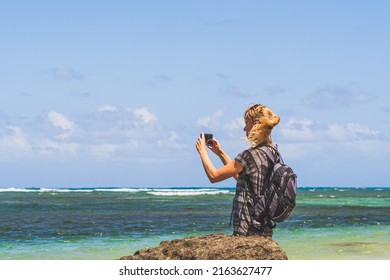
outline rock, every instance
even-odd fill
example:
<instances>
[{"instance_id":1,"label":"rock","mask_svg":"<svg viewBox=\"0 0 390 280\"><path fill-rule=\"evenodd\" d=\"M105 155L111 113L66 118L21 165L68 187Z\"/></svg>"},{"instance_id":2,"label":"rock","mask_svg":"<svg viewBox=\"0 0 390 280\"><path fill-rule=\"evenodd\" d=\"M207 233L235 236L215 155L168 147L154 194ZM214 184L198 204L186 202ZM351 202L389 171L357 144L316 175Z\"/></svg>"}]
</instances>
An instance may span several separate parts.
<instances>
[{"instance_id":1,"label":"rock","mask_svg":"<svg viewBox=\"0 0 390 280\"><path fill-rule=\"evenodd\" d=\"M287 260L288 258L286 254L272 238L259 236L237 236L222 234L212 234L161 242L159 246L153 248L149 248L136 251L133 256L124 256L120 260Z\"/></svg>"}]
</instances>

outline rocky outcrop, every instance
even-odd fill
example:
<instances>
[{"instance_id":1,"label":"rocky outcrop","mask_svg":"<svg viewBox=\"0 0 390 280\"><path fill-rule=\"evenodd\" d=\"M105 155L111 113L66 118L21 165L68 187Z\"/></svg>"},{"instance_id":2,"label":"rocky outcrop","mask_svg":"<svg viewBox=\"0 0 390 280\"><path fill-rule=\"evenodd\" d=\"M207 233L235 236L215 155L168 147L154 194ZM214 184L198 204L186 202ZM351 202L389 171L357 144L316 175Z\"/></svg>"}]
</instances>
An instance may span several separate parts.
<instances>
[{"instance_id":1,"label":"rocky outcrop","mask_svg":"<svg viewBox=\"0 0 390 280\"><path fill-rule=\"evenodd\" d=\"M222 234L213 234L160 242L159 246L152 248L143 249L136 252L131 256L122 257L121 260L288 260L287 255L272 238L259 236L237 236Z\"/></svg>"}]
</instances>

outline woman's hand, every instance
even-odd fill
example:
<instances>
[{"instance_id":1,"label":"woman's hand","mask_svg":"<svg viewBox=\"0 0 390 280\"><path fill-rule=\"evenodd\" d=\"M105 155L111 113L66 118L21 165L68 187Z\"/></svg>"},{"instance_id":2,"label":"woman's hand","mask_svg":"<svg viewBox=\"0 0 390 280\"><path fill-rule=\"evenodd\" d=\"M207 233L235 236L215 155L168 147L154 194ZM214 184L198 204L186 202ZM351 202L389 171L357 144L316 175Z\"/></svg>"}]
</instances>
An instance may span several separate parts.
<instances>
[{"instance_id":1,"label":"woman's hand","mask_svg":"<svg viewBox=\"0 0 390 280\"><path fill-rule=\"evenodd\" d=\"M196 144L196 148L199 154L205 171L211 183L219 182L228 178L232 177L236 178L238 173L242 172L242 166L238 161L232 160L226 154L222 149L220 143L215 139L213 139L214 145L207 145L205 139L203 131L197 140ZM218 155L224 164L224 166L217 170L211 161L207 152L207 147L211 150L217 155Z\"/></svg>"},{"instance_id":2,"label":"woman's hand","mask_svg":"<svg viewBox=\"0 0 390 280\"><path fill-rule=\"evenodd\" d=\"M213 142L213 145L207 145L207 146L212 152L218 156L220 156L222 152L222 148L221 145L217 139L213 138L214 139L209 140Z\"/></svg>"},{"instance_id":3,"label":"woman's hand","mask_svg":"<svg viewBox=\"0 0 390 280\"><path fill-rule=\"evenodd\" d=\"M205 152L207 151L206 147L210 149L212 152L218 156L220 156L221 155L223 151L221 145L217 139L213 138L211 139L206 143L204 135L204 133L202 132L199 137L196 143L196 147L199 153ZM213 143L213 145L208 144L212 141Z\"/></svg>"},{"instance_id":4,"label":"woman's hand","mask_svg":"<svg viewBox=\"0 0 390 280\"><path fill-rule=\"evenodd\" d=\"M199 137L196 143L196 146L198 153L202 156L203 153L207 153L205 137L204 139L204 133L202 132Z\"/></svg>"}]
</instances>

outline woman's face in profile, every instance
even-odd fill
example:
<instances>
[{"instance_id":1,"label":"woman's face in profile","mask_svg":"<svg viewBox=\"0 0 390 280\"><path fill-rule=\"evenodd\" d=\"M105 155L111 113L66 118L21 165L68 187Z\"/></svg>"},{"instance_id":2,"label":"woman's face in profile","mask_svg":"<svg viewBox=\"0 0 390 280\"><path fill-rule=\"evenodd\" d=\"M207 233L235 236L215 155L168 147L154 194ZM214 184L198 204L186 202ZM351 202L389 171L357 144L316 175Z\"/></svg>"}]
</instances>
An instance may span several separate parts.
<instances>
[{"instance_id":1,"label":"woman's face in profile","mask_svg":"<svg viewBox=\"0 0 390 280\"><path fill-rule=\"evenodd\" d=\"M251 118L247 117L246 119L245 117L245 126L243 130L246 132L246 136L248 136L250 131L252 128L254 124Z\"/></svg>"}]
</instances>

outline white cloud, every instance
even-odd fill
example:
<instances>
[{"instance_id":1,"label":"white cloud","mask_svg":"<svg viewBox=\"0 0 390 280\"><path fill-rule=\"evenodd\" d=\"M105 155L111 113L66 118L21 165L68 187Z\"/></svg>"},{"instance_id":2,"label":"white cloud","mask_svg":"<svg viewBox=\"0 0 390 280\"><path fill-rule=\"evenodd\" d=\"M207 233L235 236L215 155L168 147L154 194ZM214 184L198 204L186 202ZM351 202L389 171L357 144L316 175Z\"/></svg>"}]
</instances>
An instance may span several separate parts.
<instances>
[{"instance_id":1,"label":"white cloud","mask_svg":"<svg viewBox=\"0 0 390 280\"><path fill-rule=\"evenodd\" d=\"M61 133L58 135L52 136L58 139L64 139L69 138L72 134L74 130L75 126L75 124L66 117L58 112L52 111L47 114L47 117L50 124L56 128L57 128L61 129Z\"/></svg>"},{"instance_id":2,"label":"white cloud","mask_svg":"<svg viewBox=\"0 0 390 280\"><path fill-rule=\"evenodd\" d=\"M46 127L40 122L36 122L33 132L35 139L33 148L38 156L46 158L54 158L56 154L63 159L74 157L72 158L88 159L102 161L112 161L121 160L134 162L138 162L144 157L159 159L165 150L176 149L182 149L184 144L180 142L178 134L159 125L157 117L149 109L145 107L133 109L125 109L109 105L99 106L95 111L77 116L71 121L65 116L57 112L53 111L47 114L47 122L50 126ZM160 147L161 153L157 153L150 147Z\"/></svg>"},{"instance_id":3,"label":"white cloud","mask_svg":"<svg viewBox=\"0 0 390 280\"><path fill-rule=\"evenodd\" d=\"M63 115L57 112L53 111L50 111L47 116L51 124L56 127L60 128L63 130L70 130L74 128L74 123L72 122L67 118Z\"/></svg>"},{"instance_id":4,"label":"white cloud","mask_svg":"<svg viewBox=\"0 0 390 280\"><path fill-rule=\"evenodd\" d=\"M380 132L376 130L372 130L368 127L364 125L352 123L349 123L345 125L349 137L354 139L361 140L370 139L368 140L376 139L380 136Z\"/></svg>"},{"instance_id":5,"label":"white cloud","mask_svg":"<svg viewBox=\"0 0 390 280\"><path fill-rule=\"evenodd\" d=\"M363 125L354 123L340 124L335 123L333 124L325 124L307 119L298 119L292 118L277 128L277 130L283 138L290 142L316 142L337 141L356 140L375 139L380 136L380 132Z\"/></svg>"},{"instance_id":6,"label":"white cloud","mask_svg":"<svg viewBox=\"0 0 390 280\"><path fill-rule=\"evenodd\" d=\"M326 124L320 122L307 119L297 119L293 118L276 127L273 139L278 139L281 149L286 152L286 155L291 159L310 161L315 158L318 161L328 161L334 164L344 157L348 161L358 159L362 161L375 158L375 157L384 159L390 157L389 150L385 148L389 146L390 141L386 135L365 125L354 123L350 123L342 124L338 123Z\"/></svg>"},{"instance_id":7,"label":"white cloud","mask_svg":"<svg viewBox=\"0 0 390 280\"><path fill-rule=\"evenodd\" d=\"M37 153L38 154L45 157L56 158L57 156L66 157L73 156L77 154L78 149L79 145L77 143L71 142L61 142L46 138L39 141L34 148Z\"/></svg>"},{"instance_id":8,"label":"white cloud","mask_svg":"<svg viewBox=\"0 0 390 280\"><path fill-rule=\"evenodd\" d=\"M118 149L118 145L114 144L103 144L99 145L92 145L89 147L89 151L92 156L97 159L102 160L106 160L113 157Z\"/></svg>"},{"instance_id":9,"label":"white cloud","mask_svg":"<svg viewBox=\"0 0 390 280\"><path fill-rule=\"evenodd\" d=\"M210 127L218 126L219 124L220 119L224 116L225 112L225 110L221 109L215 112L210 116L203 117L197 120L197 125L209 128Z\"/></svg>"},{"instance_id":10,"label":"white cloud","mask_svg":"<svg viewBox=\"0 0 390 280\"><path fill-rule=\"evenodd\" d=\"M113 112L118 112L118 108L114 106L106 105L98 107L98 111L101 112L106 112L104 111Z\"/></svg>"},{"instance_id":11,"label":"white cloud","mask_svg":"<svg viewBox=\"0 0 390 280\"><path fill-rule=\"evenodd\" d=\"M333 87L329 86L319 89L312 93L304 97L302 101L304 105L317 109L323 109L338 108L349 107L355 104L360 104L370 102L376 98L372 95L364 92L358 87L354 85L348 87Z\"/></svg>"},{"instance_id":12,"label":"white cloud","mask_svg":"<svg viewBox=\"0 0 390 280\"><path fill-rule=\"evenodd\" d=\"M30 152L31 145L27 139L21 128L16 126L8 126L6 130L6 135L0 138L0 147L1 153L0 158L14 158L18 157L20 153Z\"/></svg>"},{"instance_id":13,"label":"white cloud","mask_svg":"<svg viewBox=\"0 0 390 280\"><path fill-rule=\"evenodd\" d=\"M243 117L239 117L230 121L224 126L227 130L232 131L241 130L239 129L243 130L245 123Z\"/></svg>"},{"instance_id":14,"label":"white cloud","mask_svg":"<svg viewBox=\"0 0 390 280\"><path fill-rule=\"evenodd\" d=\"M173 131L171 131L170 133L169 131L168 137L165 137L157 141L159 147L163 147L172 148L177 150L181 150L186 147L186 145L179 143L178 140L179 138L177 133Z\"/></svg>"},{"instance_id":15,"label":"white cloud","mask_svg":"<svg viewBox=\"0 0 390 280\"><path fill-rule=\"evenodd\" d=\"M180 128L170 127L159 123L156 116L146 108L126 109L106 105L95 109L95 111L73 117L72 121L60 113L52 111L43 117L47 120L35 122L33 127L22 126L33 122L25 122L14 125L0 124L0 162L30 161L42 163L49 162L59 162L72 164L96 164L107 167L114 163L122 166L143 165L160 167L165 164L182 164L196 158L196 151L194 146L199 128L189 124ZM338 169L343 161L353 164L360 161L360 168L378 162L385 163L390 161L390 146L389 136L366 125L356 123L326 123L309 119L292 118L283 122L275 128L273 139L278 144L285 160L299 172L300 183L305 181L306 177L327 176L321 171L332 172ZM207 128L207 132L212 132L232 157L240 151L249 147L249 143L241 140L244 135L242 117L229 118L231 112L224 109L218 109L209 116L198 119L197 124Z\"/></svg>"},{"instance_id":16,"label":"white cloud","mask_svg":"<svg viewBox=\"0 0 390 280\"><path fill-rule=\"evenodd\" d=\"M280 124L275 130L280 133L282 137L288 141L292 141L297 142L295 141L306 142L315 141L319 138L323 131L317 129L315 128L320 126L319 123L315 123L314 121L307 119L296 119L292 118L283 124Z\"/></svg>"},{"instance_id":17,"label":"white cloud","mask_svg":"<svg viewBox=\"0 0 390 280\"><path fill-rule=\"evenodd\" d=\"M126 142L118 143L108 143L88 145L87 148L87 152L92 158L96 160L105 161L109 160L114 161L120 159L120 160L132 158L137 155L137 150L139 147L139 143L135 140L130 139Z\"/></svg>"},{"instance_id":18,"label":"white cloud","mask_svg":"<svg viewBox=\"0 0 390 280\"><path fill-rule=\"evenodd\" d=\"M136 117L140 119L145 123L147 123L157 121L157 119L156 115L149 111L146 107L142 107L142 108L133 109L135 110L133 112Z\"/></svg>"}]
</instances>

